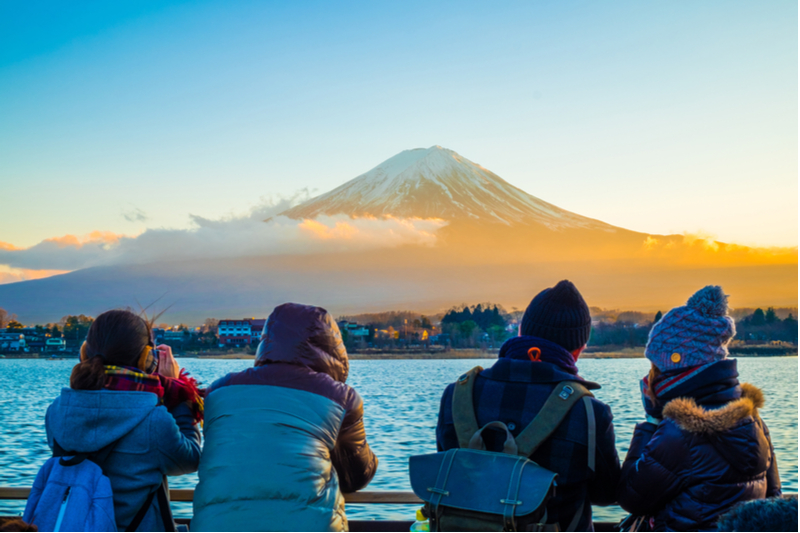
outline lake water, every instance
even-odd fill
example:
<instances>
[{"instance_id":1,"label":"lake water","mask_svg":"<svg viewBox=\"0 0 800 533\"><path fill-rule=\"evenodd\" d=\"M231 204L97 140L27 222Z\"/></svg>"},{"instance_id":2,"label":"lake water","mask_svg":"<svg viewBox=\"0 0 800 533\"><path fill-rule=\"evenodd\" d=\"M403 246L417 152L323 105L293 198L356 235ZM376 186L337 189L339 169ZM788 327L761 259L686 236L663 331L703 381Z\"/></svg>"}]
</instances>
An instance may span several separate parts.
<instances>
[{"instance_id":1,"label":"lake water","mask_svg":"<svg viewBox=\"0 0 800 533\"><path fill-rule=\"evenodd\" d=\"M359 391L365 402L365 424L369 442L381 462L377 473L368 490L410 490L407 472L407 460L410 455L435 452L435 428L440 398L444 387L462 373L477 365L488 367L494 360L432 360L352 361L349 382ZM45 440L44 417L47 407L63 386L67 386L74 360L7 360L0 360L0 486L30 486L39 468L51 454ZM796 357L779 358L739 358L740 378L764 389L767 404L760 412L770 429L785 492L798 492L798 363ZM646 359L590 359L580 361L581 375L604 386L595 396L610 405L613 412L619 454L623 460L635 426L643 417L637 382L650 367ZM241 370L252 365L252 360L207 360L184 358L178 361L200 381L206 384L229 372ZM375 518L413 519L415 506L349 505L349 518ZM625 514L617 507L594 507L595 520L617 520ZM171 488L193 488L196 483L196 474L170 478ZM18 514L24 507L24 502L0 501L0 514ZM191 515L191 504L175 503L175 516Z\"/></svg>"}]
</instances>

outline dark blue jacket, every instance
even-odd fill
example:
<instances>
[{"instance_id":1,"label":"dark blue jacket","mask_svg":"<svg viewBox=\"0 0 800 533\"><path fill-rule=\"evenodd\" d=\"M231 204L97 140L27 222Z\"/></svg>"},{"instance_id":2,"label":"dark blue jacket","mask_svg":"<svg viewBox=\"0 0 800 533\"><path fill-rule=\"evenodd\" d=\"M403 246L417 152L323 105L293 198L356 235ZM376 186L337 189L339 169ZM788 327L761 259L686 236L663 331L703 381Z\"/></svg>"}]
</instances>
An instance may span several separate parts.
<instances>
[{"instance_id":1,"label":"dark blue jacket","mask_svg":"<svg viewBox=\"0 0 800 533\"><path fill-rule=\"evenodd\" d=\"M592 399L597 427L596 472L591 472L588 467L587 426L586 411L582 408L574 408L551 437L530 458L538 464L558 474L556 495L548 505L548 522L559 522L562 531L566 529L583 502L583 516L577 527L577 531L592 531L591 504L606 505L616 502L615 491L620 475L620 464L615 445L615 438L610 407L598 400ZM482 371L476 379L472 394L479 426L498 420L504 422L515 437L531 422L557 384L562 381L580 381L589 389L600 389L599 385L584 380L578 376L571 354L559 346L546 340L528 336L511 338L501 349L498 361L490 368ZM449 384L442 397L437 428L437 448L441 451L459 447L452 414L452 400L454 384ZM492 439L490 435L487 439L487 450L502 451L502 438ZM541 362L532 362L528 355L528 349L535 346L541 350Z\"/></svg>"},{"instance_id":2,"label":"dark blue jacket","mask_svg":"<svg viewBox=\"0 0 800 533\"><path fill-rule=\"evenodd\" d=\"M623 468L622 481L618 495L621 507L635 515L655 516L656 530L689 531L716 530L717 517L737 502L780 495L780 482L774 453L767 428L756 412L764 403L762 391L752 385L743 384L736 388L738 398L714 409L690 397L682 397L671 400L663 408L663 420L657 425L648 422L637 425Z\"/></svg>"}]
</instances>

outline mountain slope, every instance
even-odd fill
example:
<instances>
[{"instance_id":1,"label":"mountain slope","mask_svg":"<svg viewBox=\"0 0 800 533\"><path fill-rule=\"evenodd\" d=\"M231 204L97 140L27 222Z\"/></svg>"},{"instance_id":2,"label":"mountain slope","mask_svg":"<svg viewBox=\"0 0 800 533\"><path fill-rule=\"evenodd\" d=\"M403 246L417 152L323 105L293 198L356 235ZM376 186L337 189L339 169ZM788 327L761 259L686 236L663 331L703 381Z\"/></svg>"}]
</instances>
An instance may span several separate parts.
<instances>
[{"instance_id":1,"label":"mountain slope","mask_svg":"<svg viewBox=\"0 0 800 533\"><path fill-rule=\"evenodd\" d=\"M391 216L407 218L438 218L451 221L470 220L483 223L520 224L540 224L552 229L580 228L616 231L615 227L596 220L580 216L543 201L513 186L492 172L445 148L435 146L430 148L406 150L387 160L371 170L326 193L281 213L290 218L315 218L321 215L346 214L352 216Z\"/></svg>"}]
</instances>

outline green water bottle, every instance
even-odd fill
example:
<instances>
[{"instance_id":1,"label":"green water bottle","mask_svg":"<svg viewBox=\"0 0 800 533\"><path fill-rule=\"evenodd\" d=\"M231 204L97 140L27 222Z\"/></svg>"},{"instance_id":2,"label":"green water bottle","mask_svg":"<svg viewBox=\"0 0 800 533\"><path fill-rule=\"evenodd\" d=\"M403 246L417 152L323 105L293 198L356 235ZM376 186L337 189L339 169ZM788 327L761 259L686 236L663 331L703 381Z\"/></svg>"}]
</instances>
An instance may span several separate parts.
<instances>
[{"instance_id":1,"label":"green water bottle","mask_svg":"<svg viewBox=\"0 0 800 533\"><path fill-rule=\"evenodd\" d=\"M421 508L416 511L416 521L412 525L410 529L411 532L430 532L430 526L427 518Z\"/></svg>"}]
</instances>

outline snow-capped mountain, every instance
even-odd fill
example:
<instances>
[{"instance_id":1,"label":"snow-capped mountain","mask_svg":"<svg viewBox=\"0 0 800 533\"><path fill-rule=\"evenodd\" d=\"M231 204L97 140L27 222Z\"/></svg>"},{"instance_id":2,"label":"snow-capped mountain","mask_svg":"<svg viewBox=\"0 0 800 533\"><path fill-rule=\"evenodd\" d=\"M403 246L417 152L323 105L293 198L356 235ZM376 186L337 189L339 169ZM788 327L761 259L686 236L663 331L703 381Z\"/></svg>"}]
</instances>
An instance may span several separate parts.
<instances>
[{"instance_id":1,"label":"snow-capped mountain","mask_svg":"<svg viewBox=\"0 0 800 533\"><path fill-rule=\"evenodd\" d=\"M540 224L552 229L570 228L615 229L613 226L569 212L537 198L515 187L487 169L446 148L435 146L427 149L421 148L403 151L374 168L329 192L313 198L282 213L291 218L314 218L320 215L381 216L437 218L453 221L464 219L510 225L521 224Z\"/></svg>"}]
</instances>

